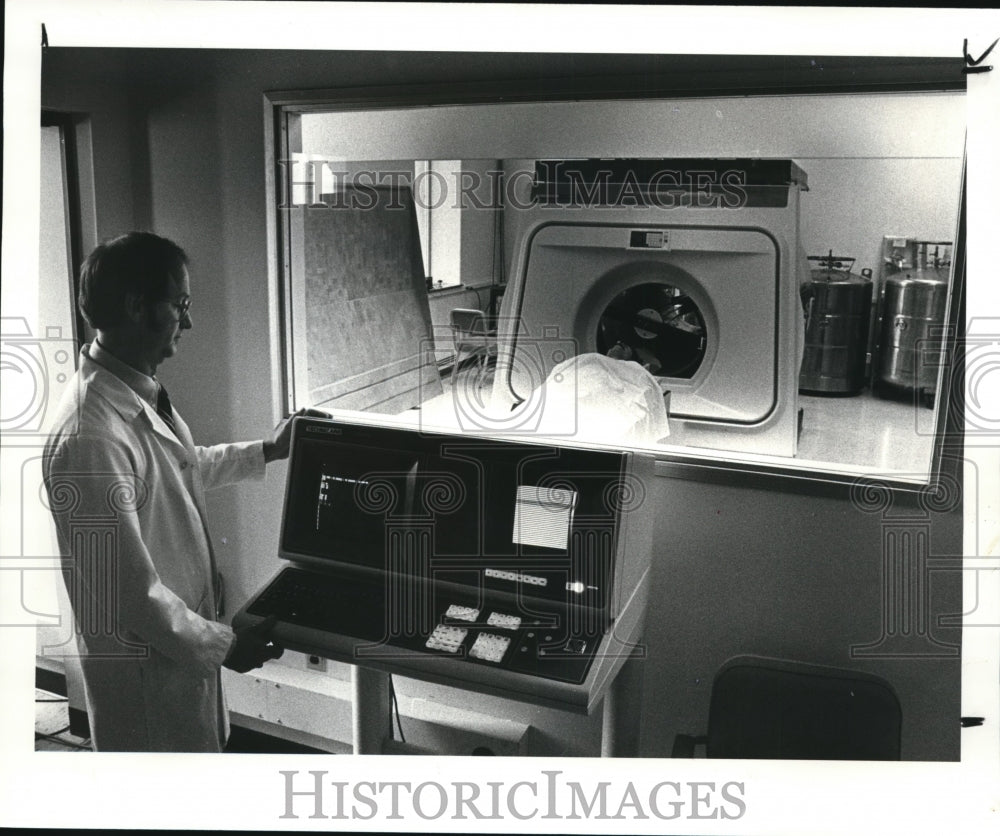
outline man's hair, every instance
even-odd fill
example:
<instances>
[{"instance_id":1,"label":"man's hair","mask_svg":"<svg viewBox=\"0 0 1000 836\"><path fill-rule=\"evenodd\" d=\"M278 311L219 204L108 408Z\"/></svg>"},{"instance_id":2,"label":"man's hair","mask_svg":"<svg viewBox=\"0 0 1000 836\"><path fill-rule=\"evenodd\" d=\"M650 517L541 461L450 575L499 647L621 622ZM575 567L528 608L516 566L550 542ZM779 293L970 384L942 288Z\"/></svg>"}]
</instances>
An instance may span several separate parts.
<instances>
[{"instance_id":1,"label":"man's hair","mask_svg":"<svg viewBox=\"0 0 1000 836\"><path fill-rule=\"evenodd\" d=\"M164 298L168 292L171 279L179 280L188 261L185 252L172 241L149 232L130 232L97 245L81 267L78 306L91 327L100 330L109 330L121 325L125 319L125 302L127 293L137 294L150 302Z\"/></svg>"}]
</instances>

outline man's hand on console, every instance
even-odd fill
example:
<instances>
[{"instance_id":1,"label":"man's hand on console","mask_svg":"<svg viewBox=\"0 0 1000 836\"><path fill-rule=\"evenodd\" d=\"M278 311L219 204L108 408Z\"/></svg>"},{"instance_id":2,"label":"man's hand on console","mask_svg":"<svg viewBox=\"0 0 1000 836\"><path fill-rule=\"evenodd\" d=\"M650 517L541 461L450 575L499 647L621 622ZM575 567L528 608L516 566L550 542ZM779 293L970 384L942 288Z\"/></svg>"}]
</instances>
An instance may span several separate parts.
<instances>
[{"instance_id":1,"label":"man's hand on console","mask_svg":"<svg viewBox=\"0 0 1000 836\"><path fill-rule=\"evenodd\" d=\"M278 618L272 615L258 623L236 631L236 641L222 664L226 667L241 674L262 666L268 660L281 658L284 648L269 638Z\"/></svg>"},{"instance_id":2,"label":"man's hand on console","mask_svg":"<svg viewBox=\"0 0 1000 836\"><path fill-rule=\"evenodd\" d=\"M274 430L271 438L265 440L263 446L265 462L269 463L275 460L288 458L289 453L289 447L291 439L292 425L292 419L297 416L327 418L331 417L328 413L310 408L302 408L278 423Z\"/></svg>"}]
</instances>

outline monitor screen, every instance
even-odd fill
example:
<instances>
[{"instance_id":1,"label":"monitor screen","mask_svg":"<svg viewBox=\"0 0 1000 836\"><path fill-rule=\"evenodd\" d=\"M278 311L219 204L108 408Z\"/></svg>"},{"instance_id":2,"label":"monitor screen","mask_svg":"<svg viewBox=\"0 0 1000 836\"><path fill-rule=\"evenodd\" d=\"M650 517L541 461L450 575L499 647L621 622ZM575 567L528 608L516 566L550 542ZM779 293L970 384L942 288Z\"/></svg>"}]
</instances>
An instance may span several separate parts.
<instances>
[{"instance_id":1,"label":"monitor screen","mask_svg":"<svg viewBox=\"0 0 1000 836\"><path fill-rule=\"evenodd\" d=\"M402 518L408 514L414 495L413 484L418 469L419 455L416 451L391 449L359 443L346 443L314 437L307 437L296 440L291 477L287 487L283 543L285 550L314 557L377 566L384 550L387 519Z\"/></svg>"},{"instance_id":2,"label":"monitor screen","mask_svg":"<svg viewBox=\"0 0 1000 836\"><path fill-rule=\"evenodd\" d=\"M628 461L626 453L427 433L416 430L355 425L326 419L298 419L296 425L288 479L282 535L282 556L352 564L382 571L402 572L492 590L563 601L568 598L599 605L610 588Z\"/></svg>"}]
</instances>

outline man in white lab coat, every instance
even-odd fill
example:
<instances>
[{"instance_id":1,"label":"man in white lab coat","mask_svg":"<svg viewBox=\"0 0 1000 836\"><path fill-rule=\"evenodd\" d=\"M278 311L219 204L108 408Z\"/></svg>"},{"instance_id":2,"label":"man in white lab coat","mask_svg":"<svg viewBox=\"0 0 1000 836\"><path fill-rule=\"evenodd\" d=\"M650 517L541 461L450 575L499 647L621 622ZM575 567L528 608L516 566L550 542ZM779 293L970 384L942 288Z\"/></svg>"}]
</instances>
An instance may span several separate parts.
<instances>
[{"instance_id":1,"label":"man in white lab coat","mask_svg":"<svg viewBox=\"0 0 1000 836\"><path fill-rule=\"evenodd\" d=\"M192 327L186 254L172 242L150 233L130 233L98 246L81 269L80 308L98 336L81 350L78 372L59 408L44 457L45 482L62 554L68 557L64 577L75 617L93 744L97 751L221 751L228 737L228 719L221 687L221 666L245 672L281 655L281 648L269 639L270 623L237 633L218 620L220 585L206 517L204 490L263 475L266 462L287 456L291 422L283 422L270 440L199 447L154 375L161 362L173 356L184 331Z\"/></svg>"}]
</instances>

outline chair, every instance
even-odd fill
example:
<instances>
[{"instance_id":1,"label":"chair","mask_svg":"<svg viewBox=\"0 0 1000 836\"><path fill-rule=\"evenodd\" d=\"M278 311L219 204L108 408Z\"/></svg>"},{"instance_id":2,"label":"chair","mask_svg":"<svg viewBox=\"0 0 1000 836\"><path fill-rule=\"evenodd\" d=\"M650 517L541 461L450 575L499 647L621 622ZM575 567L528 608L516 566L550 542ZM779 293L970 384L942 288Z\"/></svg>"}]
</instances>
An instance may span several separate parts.
<instances>
[{"instance_id":1,"label":"chair","mask_svg":"<svg viewBox=\"0 0 1000 836\"><path fill-rule=\"evenodd\" d=\"M742 656L729 660L719 671L713 683L706 736L676 735L672 757L692 757L695 745L704 745L707 758L728 758L844 760L896 760L900 759L901 707L892 685L877 676L861 672L751 656Z\"/></svg>"},{"instance_id":2,"label":"chair","mask_svg":"<svg viewBox=\"0 0 1000 836\"><path fill-rule=\"evenodd\" d=\"M457 372L463 362L478 357L478 369L474 385L479 388L485 377L490 359L497 356L496 330L491 328L487 317L481 310L475 309L455 308L450 311L450 324L452 329L455 355L453 374Z\"/></svg>"}]
</instances>

